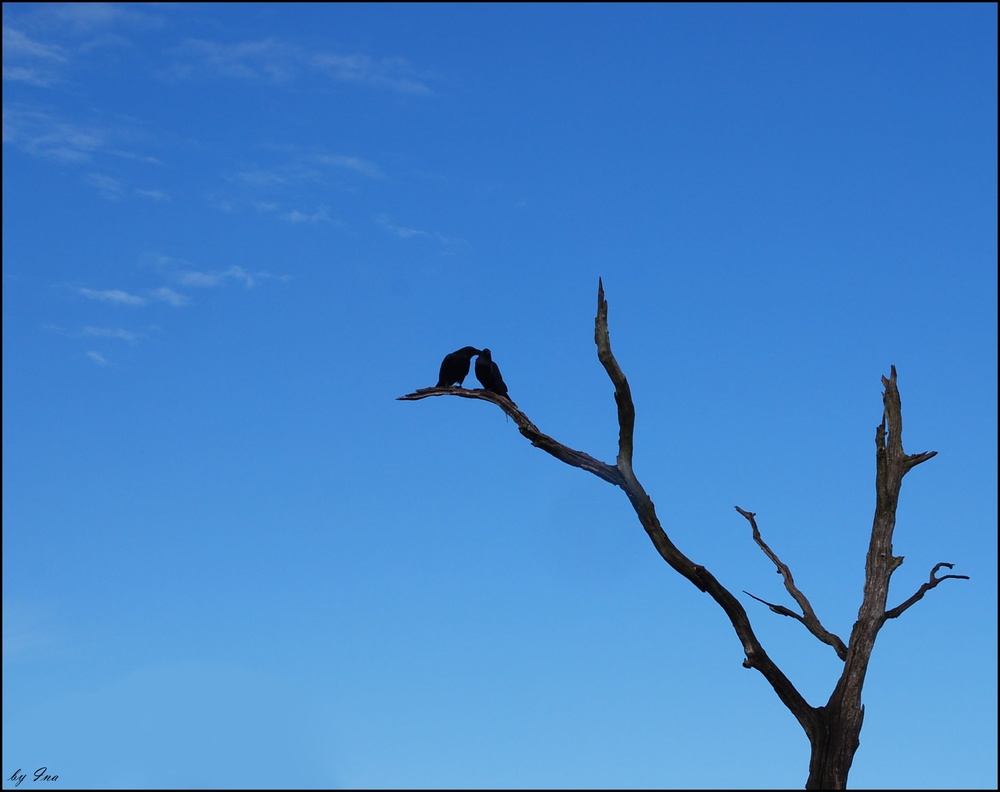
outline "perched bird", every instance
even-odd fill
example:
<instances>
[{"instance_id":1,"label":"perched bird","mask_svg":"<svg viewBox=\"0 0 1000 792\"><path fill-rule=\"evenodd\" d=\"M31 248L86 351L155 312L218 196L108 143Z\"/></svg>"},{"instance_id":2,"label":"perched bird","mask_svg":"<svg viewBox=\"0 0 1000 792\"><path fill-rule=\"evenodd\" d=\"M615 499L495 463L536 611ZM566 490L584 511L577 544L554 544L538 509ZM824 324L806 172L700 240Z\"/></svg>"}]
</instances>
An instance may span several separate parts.
<instances>
[{"instance_id":1,"label":"perched bird","mask_svg":"<svg viewBox=\"0 0 1000 792\"><path fill-rule=\"evenodd\" d=\"M480 354L480 350L471 346L467 346L445 356L440 368L439 379L436 387L449 387L456 382L460 388L469 371L472 357Z\"/></svg>"},{"instance_id":2,"label":"perched bird","mask_svg":"<svg viewBox=\"0 0 1000 792\"><path fill-rule=\"evenodd\" d=\"M478 355L475 365L475 375L485 389L503 396L509 399L507 386L504 382L497 364L492 359L490 348L484 348Z\"/></svg>"}]
</instances>

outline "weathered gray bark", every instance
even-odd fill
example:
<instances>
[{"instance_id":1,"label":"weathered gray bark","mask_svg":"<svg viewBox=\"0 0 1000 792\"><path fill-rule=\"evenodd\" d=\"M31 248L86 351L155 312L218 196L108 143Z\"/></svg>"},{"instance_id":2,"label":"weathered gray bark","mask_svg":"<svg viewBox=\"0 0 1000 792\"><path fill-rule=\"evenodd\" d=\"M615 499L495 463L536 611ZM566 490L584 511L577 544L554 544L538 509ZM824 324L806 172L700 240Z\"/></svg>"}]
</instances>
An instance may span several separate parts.
<instances>
[{"instance_id":1,"label":"weathered gray bark","mask_svg":"<svg viewBox=\"0 0 1000 792\"><path fill-rule=\"evenodd\" d=\"M888 379L883 376L883 421L876 431L877 501L867 562L863 601L848 644L824 628L809 602L795 584L790 570L762 539L754 513L735 507L751 526L753 538L781 574L787 590L802 612L766 602L746 592L776 613L797 619L818 639L832 647L845 667L826 705L813 708L768 656L754 633L743 605L703 566L692 561L676 547L662 527L651 500L632 470L635 410L628 383L611 351L603 286L599 280L595 337L599 359L615 387L619 427L619 449L616 464L609 464L569 448L541 432L511 400L485 390L457 388L424 388L402 396L398 400L417 400L433 396L450 395L493 402L515 421L520 431L534 445L567 464L583 469L623 489L658 553L676 571L716 601L729 618L744 650L743 667L757 669L803 728L812 746L806 789L844 789L859 739L864 713L860 695L876 637L886 620L897 617L945 578L968 578L963 575L935 576L941 567L953 568L945 562L934 566L928 582L906 601L886 611L890 576L904 559L892 555L892 536L902 477L914 467L934 456L936 452L908 455L903 452L901 410L894 366Z\"/></svg>"}]
</instances>

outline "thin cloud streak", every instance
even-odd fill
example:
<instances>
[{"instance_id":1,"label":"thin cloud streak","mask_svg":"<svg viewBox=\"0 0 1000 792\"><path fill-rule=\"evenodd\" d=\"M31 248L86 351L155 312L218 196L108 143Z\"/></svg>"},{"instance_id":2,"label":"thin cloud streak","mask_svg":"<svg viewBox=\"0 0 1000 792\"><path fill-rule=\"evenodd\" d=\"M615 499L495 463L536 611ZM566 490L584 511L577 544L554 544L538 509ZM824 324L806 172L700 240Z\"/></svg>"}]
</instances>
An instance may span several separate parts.
<instances>
[{"instance_id":1,"label":"thin cloud streak","mask_svg":"<svg viewBox=\"0 0 1000 792\"><path fill-rule=\"evenodd\" d=\"M131 294L122 290L96 290L84 287L78 287L76 292L89 299L121 305L134 306L141 306L146 304L146 300L140 296Z\"/></svg>"},{"instance_id":2,"label":"thin cloud streak","mask_svg":"<svg viewBox=\"0 0 1000 792\"><path fill-rule=\"evenodd\" d=\"M232 178L236 181L255 186L287 185L312 178L301 173L289 173L284 170L257 168L253 168L238 173Z\"/></svg>"},{"instance_id":3,"label":"thin cloud streak","mask_svg":"<svg viewBox=\"0 0 1000 792\"><path fill-rule=\"evenodd\" d=\"M33 110L11 109L3 107L3 142L33 156L68 163L90 163L101 155L159 165L164 164L154 157L125 149L122 145L142 134L123 125L118 127L100 126L64 120L49 113Z\"/></svg>"},{"instance_id":4,"label":"thin cloud streak","mask_svg":"<svg viewBox=\"0 0 1000 792\"><path fill-rule=\"evenodd\" d=\"M392 58L374 59L366 55L344 55L324 53L312 56L311 63L314 68L338 81L369 85L415 96L428 96L433 94L433 90L417 77L408 61L402 58Z\"/></svg>"},{"instance_id":5,"label":"thin cloud streak","mask_svg":"<svg viewBox=\"0 0 1000 792\"><path fill-rule=\"evenodd\" d=\"M32 39L22 32L4 24L3 29L3 65L2 74L4 82L20 82L39 87L46 88L60 81L56 71L57 67L67 60L62 48L55 45L47 45Z\"/></svg>"},{"instance_id":6,"label":"thin cloud streak","mask_svg":"<svg viewBox=\"0 0 1000 792\"><path fill-rule=\"evenodd\" d=\"M122 197L123 185L121 181L112 177L97 173L90 173L86 178L87 183L95 187L105 199L114 201L118 200Z\"/></svg>"},{"instance_id":7,"label":"thin cloud streak","mask_svg":"<svg viewBox=\"0 0 1000 792\"><path fill-rule=\"evenodd\" d=\"M189 78L202 75L210 75L248 81L274 83L283 82L292 79L298 57L294 48L269 39L231 44L226 44L200 39L187 39L174 52L182 58L173 65L172 75L179 78Z\"/></svg>"},{"instance_id":8,"label":"thin cloud streak","mask_svg":"<svg viewBox=\"0 0 1000 792\"><path fill-rule=\"evenodd\" d=\"M379 167L375 164L357 157L338 155L320 155L318 161L323 164L345 169L373 178L384 179L385 176Z\"/></svg>"},{"instance_id":9,"label":"thin cloud streak","mask_svg":"<svg viewBox=\"0 0 1000 792\"><path fill-rule=\"evenodd\" d=\"M13 66L3 65L2 78L4 82L20 82L39 87L49 87L59 80L41 70L23 66Z\"/></svg>"},{"instance_id":10,"label":"thin cloud streak","mask_svg":"<svg viewBox=\"0 0 1000 792\"><path fill-rule=\"evenodd\" d=\"M327 223L338 227L343 225L343 219L333 213L325 202L310 208L288 205L290 201L301 202L301 196L326 195L332 192L355 194L360 188L358 179L387 180L386 174L376 162L356 155L319 151L293 146L278 147L287 158L284 162L259 164L249 162L226 177L233 190L210 196L209 201L220 211L228 214L237 213L248 207L289 223L300 225ZM306 192L300 189L303 184L308 186Z\"/></svg>"},{"instance_id":11,"label":"thin cloud streak","mask_svg":"<svg viewBox=\"0 0 1000 792\"><path fill-rule=\"evenodd\" d=\"M384 228L397 237L404 239L408 239L418 237L431 238L431 233L418 229L394 225L386 222L381 224Z\"/></svg>"},{"instance_id":12,"label":"thin cloud streak","mask_svg":"<svg viewBox=\"0 0 1000 792\"><path fill-rule=\"evenodd\" d=\"M173 51L177 58L170 69L169 76L179 80L206 76L272 84L289 82L303 74L314 74L339 82L366 86L414 96L433 96L432 90L406 59L397 57L377 58L362 54L343 54L312 51L292 43L269 38L229 44L203 39L187 39Z\"/></svg>"},{"instance_id":13,"label":"thin cloud streak","mask_svg":"<svg viewBox=\"0 0 1000 792\"><path fill-rule=\"evenodd\" d=\"M136 188L134 191L136 195L151 200L158 202L166 201L170 201L171 199L170 195L161 190L142 189Z\"/></svg>"},{"instance_id":14,"label":"thin cloud streak","mask_svg":"<svg viewBox=\"0 0 1000 792\"><path fill-rule=\"evenodd\" d=\"M263 271L252 273L237 265L234 265L225 270L217 271L199 271L189 270L177 272L174 276L180 284L191 287L207 288L221 286L231 281L241 283L247 288L253 287L259 280L275 278L270 273Z\"/></svg>"},{"instance_id":15,"label":"thin cloud streak","mask_svg":"<svg viewBox=\"0 0 1000 792\"><path fill-rule=\"evenodd\" d=\"M92 327L88 326L83 328L82 332L84 336L91 337L115 339L124 341L130 344L136 344L142 336L136 333L120 328L112 328Z\"/></svg>"},{"instance_id":16,"label":"thin cloud streak","mask_svg":"<svg viewBox=\"0 0 1000 792\"><path fill-rule=\"evenodd\" d=\"M147 336L143 333L136 332L117 327L107 327L85 326L80 329L71 330L58 325L46 324L45 329L64 337L71 338L94 338L120 340L132 345L136 344Z\"/></svg>"},{"instance_id":17,"label":"thin cloud streak","mask_svg":"<svg viewBox=\"0 0 1000 792\"><path fill-rule=\"evenodd\" d=\"M14 145L21 150L31 155L66 162L86 162L91 160L94 154L106 146L108 137L106 130L81 124L68 123L42 112L3 109L3 141Z\"/></svg>"},{"instance_id":18,"label":"thin cloud streak","mask_svg":"<svg viewBox=\"0 0 1000 792\"><path fill-rule=\"evenodd\" d=\"M151 5L102 2L84 2L53 4L49 16L60 24L67 32L77 35L90 35L96 31L102 32L114 26L141 29L159 28L163 23L163 17L147 12Z\"/></svg>"},{"instance_id":19,"label":"thin cloud streak","mask_svg":"<svg viewBox=\"0 0 1000 792\"><path fill-rule=\"evenodd\" d=\"M185 286L203 288L208 288L222 285L225 281L231 277L240 277L245 273L242 269L235 266L225 271L188 271L180 272L176 275L178 282Z\"/></svg>"},{"instance_id":20,"label":"thin cloud streak","mask_svg":"<svg viewBox=\"0 0 1000 792\"><path fill-rule=\"evenodd\" d=\"M60 81L55 69L69 60L64 49L58 45L42 43L5 23L3 27L3 82L20 82L43 88L48 87Z\"/></svg>"},{"instance_id":21,"label":"thin cloud streak","mask_svg":"<svg viewBox=\"0 0 1000 792\"><path fill-rule=\"evenodd\" d=\"M306 224L327 223L337 226L343 225L339 219L331 216L326 206L320 204L314 212L306 212L295 209L286 211L277 203L266 201L257 201L254 205L258 211L275 215L281 220L295 224Z\"/></svg>"},{"instance_id":22,"label":"thin cloud streak","mask_svg":"<svg viewBox=\"0 0 1000 792\"><path fill-rule=\"evenodd\" d=\"M434 240L447 247L452 247L463 244L463 240L446 236L437 232L431 232L420 229L396 225L390 222L386 215L380 215L375 218L375 223L393 235L401 239L407 239L422 238Z\"/></svg>"},{"instance_id":23,"label":"thin cloud streak","mask_svg":"<svg viewBox=\"0 0 1000 792\"><path fill-rule=\"evenodd\" d=\"M187 296L183 295L168 287L162 287L149 292L154 299L164 302L174 307L180 307L187 304L191 300Z\"/></svg>"},{"instance_id":24,"label":"thin cloud streak","mask_svg":"<svg viewBox=\"0 0 1000 792\"><path fill-rule=\"evenodd\" d=\"M115 32L114 28L149 29L161 25L161 18L138 9L135 4L109 3L53 3L45 4L9 3L4 5L3 42L3 81L23 83L42 88L50 88L73 80L74 68L91 52L113 46L128 48L134 45L131 40ZM24 32L22 25L36 31L45 30L50 40L43 40Z\"/></svg>"},{"instance_id":25,"label":"thin cloud streak","mask_svg":"<svg viewBox=\"0 0 1000 792\"><path fill-rule=\"evenodd\" d=\"M360 157L336 154L303 155L298 161L272 167L251 166L239 171L230 178L232 182L253 187L283 187L310 182L320 184L330 182L325 168L334 168L374 179L385 179L386 176L378 164Z\"/></svg>"},{"instance_id":26,"label":"thin cloud streak","mask_svg":"<svg viewBox=\"0 0 1000 792\"><path fill-rule=\"evenodd\" d=\"M3 37L3 59L21 57L38 58L46 60L52 60L65 63L68 59L63 48L57 45L45 44L35 40L9 25L4 24L2 33Z\"/></svg>"},{"instance_id":27,"label":"thin cloud streak","mask_svg":"<svg viewBox=\"0 0 1000 792\"><path fill-rule=\"evenodd\" d=\"M297 210L293 210L280 215L282 219L292 223L317 223L321 222L332 223L336 222L329 216L326 208L321 206L313 213L304 213Z\"/></svg>"},{"instance_id":28,"label":"thin cloud streak","mask_svg":"<svg viewBox=\"0 0 1000 792\"><path fill-rule=\"evenodd\" d=\"M225 269L201 270L193 268L189 262L154 252L143 253L143 264L153 268L163 276L181 287L203 289L222 287L230 283L240 283L248 288L256 285L259 280L273 279L284 282L291 280L291 276L277 276L267 271L251 272L238 265L233 265ZM152 293L156 298L175 304L183 304L174 298L188 299L164 286Z\"/></svg>"}]
</instances>

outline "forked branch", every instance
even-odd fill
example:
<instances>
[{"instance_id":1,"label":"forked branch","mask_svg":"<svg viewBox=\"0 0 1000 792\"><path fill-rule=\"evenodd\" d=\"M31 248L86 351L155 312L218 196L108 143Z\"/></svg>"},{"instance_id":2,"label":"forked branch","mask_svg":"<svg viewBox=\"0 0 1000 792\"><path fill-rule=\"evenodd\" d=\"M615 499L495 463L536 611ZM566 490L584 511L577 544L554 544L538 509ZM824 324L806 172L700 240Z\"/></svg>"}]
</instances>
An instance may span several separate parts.
<instances>
[{"instance_id":1,"label":"forked branch","mask_svg":"<svg viewBox=\"0 0 1000 792\"><path fill-rule=\"evenodd\" d=\"M915 466L935 456L935 451L906 456L902 444L902 421L895 366L882 381L885 386L883 419L876 431L876 507L866 565L864 597L848 644L822 626L809 602L795 584L790 570L762 539L753 513L736 508L750 523L755 540L783 577L786 589L802 610L802 615L749 594L775 612L801 621L818 639L833 647L845 667L826 705L812 708L766 653L752 629L743 605L704 567L691 561L675 546L660 524L654 505L633 472L633 454L635 411L627 380L611 351L603 284L599 281L595 339L600 361L615 388L619 428L618 461L613 465L565 446L539 430L517 406L507 398L490 391L448 387L424 388L397 398L416 401L433 396L454 396L496 403L517 425L520 432L534 445L567 464L585 470L623 489L658 553L676 571L714 599L729 618L746 654L742 665L759 671L803 728L810 742L809 789L844 789L859 739L864 714L861 692L876 636L886 620L897 617L942 581L951 578L967 579L967 575L936 575L941 567L953 568L946 562L933 567L929 581L907 600L889 611L885 607L890 577L903 559L892 554L892 538L902 477Z\"/></svg>"},{"instance_id":2,"label":"forked branch","mask_svg":"<svg viewBox=\"0 0 1000 792\"><path fill-rule=\"evenodd\" d=\"M904 602L886 612L884 618L886 620L898 617L906 610L918 601L930 590L935 587L941 582L948 579L970 579L968 575L948 574L936 578L936 573L940 568L945 567L952 569L955 565L944 561L935 565L931 571L928 582L922 584L918 591Z\"/></svg>"},{"instance_id":3,"label":"forked branch","mask_svg":"<svg viewBox=\"0 0 1000 792\"><path fill-rule=\"evenodd\" d=\"M745 511L736 505L736 509L750 524L754 540L771 561L776 565L778 572L782 575L786 589L802 610L801 615L783 606L772 604L745 591L752 598L767 605L773 612L794 618L799 621L816 637L833 648L841 660L845 660L847 656L847 647L839 637L825 629L816 615L808 599L795 585L791 571L763 540L755 520L755 513Z\"/></svg>"},{"instance_id":4,"label":"forked branch","mask_svg":"<svg viewBox=\"0 0 1000 792\"><path fill-rule=\"evenodd\" d=\"M673 543L660 524L652 501L634 474L632 465L635 410L627 380L611 351L607 320L607 303L604 296L603 283L599 280L597 316L595 322L595 339L599 359L615 388L619 427L619 451L616 465L610 465L581 452L568 448L540 431L519 408L507 399L489 391L447 387L424 388L397 398L401 400L417 400L433 396L449 395L488 401L497 405L517 423L520 432L535 445L563 462L588 471L624 490L654 546L665 561L700 590L709 594L727 614L742 645L745 656L743 666L758 669L811 738L820 727L820 720L816 710L807 703L791 682L769 657L754 633L742 604L704 567L687 558Z\"/></svg>"}]
</instances>

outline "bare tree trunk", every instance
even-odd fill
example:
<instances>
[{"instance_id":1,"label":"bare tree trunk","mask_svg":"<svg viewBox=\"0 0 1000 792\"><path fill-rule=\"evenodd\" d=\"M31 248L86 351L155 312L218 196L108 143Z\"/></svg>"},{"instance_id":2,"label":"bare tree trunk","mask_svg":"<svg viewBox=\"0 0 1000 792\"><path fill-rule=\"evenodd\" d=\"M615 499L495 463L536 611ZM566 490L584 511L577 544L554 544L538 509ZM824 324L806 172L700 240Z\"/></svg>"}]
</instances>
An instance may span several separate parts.
<instances>
[{"instance_id":1,"label":"bare tree trunk","mask_svg":"<svg viewBox=\"0 0 1000 792\"><path fill-rule=\"evenodd\" d=\"M863 599L856 622L852 630L843 672L826 706L821 709L822 729L811 741L810 771L807 789L845 789L852 761L860 743L859 738L864 716L861 694L868 666L877 636L887 619L894 618L919 599L940 580L966 576L948 575L937 579L935 575L942 565L951 568L952 564L938 564L931 572L930 580L909 600L891 611L886 610L891 575L903 562L903 556L893 556L892 540L899 496L904 475L917 465L935 456L936 452L908 455L903 451L901 401L896 382L896 370L892 365L890 378L882 377L884 410L882 424L876 429L876 508L867 559Z\"/></svg>"},{"instance_id":2,"label":"bare tree trunk","mask_svg":"<svg viewBox=\"0 0 1000 792\"><path fill-rule=\"evenodd\" d=\"M619 453L614 466L563 445L540 431L510 399L489 391L447 387L422 388L398 399L417 400L433 396L450 395L494 402L517 423L520 432L533 444L567 464L583 469L623 489L659 555L676 571L716 601L729 618L745 653L744 667L758 670L805 731L812 747L806 789L845 789L859 740L864 715L861 694L870 658L879 630L888 619L897 617L943 580L968 576L947 574L936 578L938 569L954 565L941 562L931 570L929 581L906 601L886 611L890 576L904 560L891 554L897 502L904 474L937 453L933 451L909 456L903 452L901 409L894 365L889 378L882 377L884 411L881 425L876 429L877 465L876 482L877 498L862 604L848 644L824 628L806 597L795 584L791 571L762 539L754 513L735 507L751 526L753 538L781 574L787 591L799 607L799 611L767 602L747 592L750 597L767 605L773 612L799 620L817 639L830 646L844 663L844 669L826 705L817 707L809 705L782 671L772 661L754 633L747 614L740 601L705 568L689 559L673 544L656 515L654 504L632 471L632 461L635 412L628 382L611 351L603 286L599 280L595 337L599 359L615 387L619 426Z\"/></svg>"}]
</instances>

